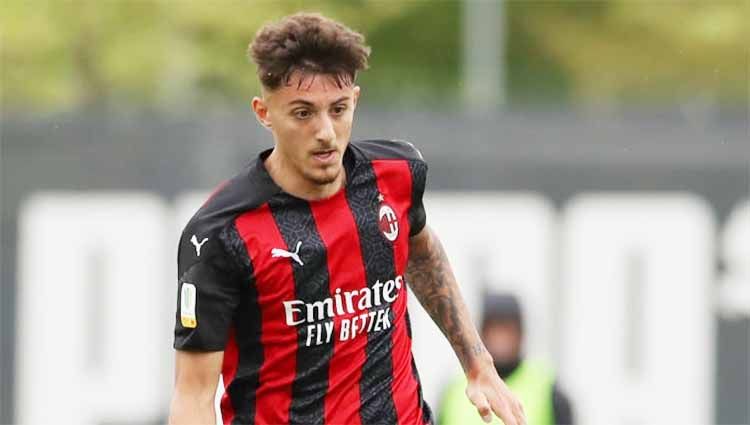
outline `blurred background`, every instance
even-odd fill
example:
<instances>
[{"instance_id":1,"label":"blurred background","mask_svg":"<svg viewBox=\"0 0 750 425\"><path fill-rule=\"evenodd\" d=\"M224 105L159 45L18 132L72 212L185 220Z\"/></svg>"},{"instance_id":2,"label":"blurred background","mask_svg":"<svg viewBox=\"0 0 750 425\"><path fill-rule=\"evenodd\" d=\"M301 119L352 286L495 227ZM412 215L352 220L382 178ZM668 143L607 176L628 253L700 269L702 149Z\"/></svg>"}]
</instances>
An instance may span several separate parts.
<instances>
[{"instance_id":1,"label":"blurred background","mask_svg":"<svg viewBox=\"0 0 750 425\"><path fill-rule=\"evenodd\" d=\"M355 138L399 138L415 142L429 162L427 217L443 239L477 322L484 289L518 294L527 320L524 353L549 363L571 399L578 424L696 423L750 424L750 325L749 80L750 2L746 1L237 1L5 1L0 5L2 67L0 361L0 423L156 423L165 421L171 390L177 235L207 192L273 142L252 117L249 102L259 89L254 67L245 56L248 44L262 23L298 11L319 11L363 33L373 50L370 69L358 79L363 91L355 125ZM460 369L449 347L412 297L416 357L428 401L438 410L445 387Z\"/></svg>"}]
</instances>

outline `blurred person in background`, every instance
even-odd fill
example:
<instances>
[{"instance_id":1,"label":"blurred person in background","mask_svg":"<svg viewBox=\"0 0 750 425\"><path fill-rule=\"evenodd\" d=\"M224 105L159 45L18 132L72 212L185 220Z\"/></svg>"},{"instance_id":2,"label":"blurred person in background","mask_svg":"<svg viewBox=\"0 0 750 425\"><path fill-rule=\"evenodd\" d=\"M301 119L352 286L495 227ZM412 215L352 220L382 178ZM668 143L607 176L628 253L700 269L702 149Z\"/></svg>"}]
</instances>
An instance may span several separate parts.
<instances>
[{"instance_id":1,"label":"blurred person in background","mask_svg":"<svg viewBox=\"0 0 750 425\"><path fill-rule=\"evenodd\" d=\"M178 260L179 284L175 331L176 374L170 424L215 424L214 397L220 373L227 389L220 405L224 423L432 423L432 413L423 399L419 377L413 360L406 297L406 282L450 342L467 375L466 393L477 417L489 422L494 411L508 425L524 425L523 407L498 376L490 356L471 320L441 243L427 225L422 199L428 169L419 151L406 141L349 141L360 88L354 83L357 72L366 68L369 51L362 36L339 23L315 14L297 14L260 28L250 48L262 85L262 96L253 98L252 107L259 122L273 133L274 147L261 153L242 173L220 186L191 219L180 238Z\"/></svg>"},{"instance_id":2,"label":"blurred person in background","mask_svg":"<svg viewBox=\"0 0 750 425\"><path fill-rule=\"evenodd\" d=\"M491 355L497 372L510 388L522 401L529 425L573 424L572 408L568 397L562 392L551 367L540 361L524 358L523 353L523 319L520 305L515 295L486 293L483 299L483 313L481 327L481 337ZM449 425L478 423L473 407L467 402L464 392L466 382L463 376L454 380L446 389L438 417L440 425Z\"/></svg>"}]
</instances>

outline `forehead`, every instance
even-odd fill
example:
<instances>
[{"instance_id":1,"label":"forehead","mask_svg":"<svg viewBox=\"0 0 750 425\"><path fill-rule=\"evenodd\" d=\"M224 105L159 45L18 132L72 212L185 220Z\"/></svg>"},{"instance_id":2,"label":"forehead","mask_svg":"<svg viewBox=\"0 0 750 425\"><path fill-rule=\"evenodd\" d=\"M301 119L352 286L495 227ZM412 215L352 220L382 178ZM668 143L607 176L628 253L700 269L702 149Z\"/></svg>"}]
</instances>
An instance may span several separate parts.
<instances>
[{"instance_id":1,"label":"forehead","mask_svg":"<svg viewBox=\"0 0 750 425\"><path fill-rule=\"evenodd\" d=\"M515 330L518 326L518 321L512 318L508 318L492 317L484 320L482 326L486 331L496 331Z\"/></svg>"},{"instance_id":2,"label":"forehead","mask_svg":"<svg viewBox=\"0 0 750 425\"><path fill-rule=\"evenodd\" d=\"M301 100L315 104L325 104L336 101L344 97L348 97L352 96L354 85L345 81L338 82L336 76L328 74L314 73L307 73L296 71L291 74L287 82L282 83L277 89L269 92L268 97L281 104L286 104L297 100Z\"/></svg>"}]
</instances>

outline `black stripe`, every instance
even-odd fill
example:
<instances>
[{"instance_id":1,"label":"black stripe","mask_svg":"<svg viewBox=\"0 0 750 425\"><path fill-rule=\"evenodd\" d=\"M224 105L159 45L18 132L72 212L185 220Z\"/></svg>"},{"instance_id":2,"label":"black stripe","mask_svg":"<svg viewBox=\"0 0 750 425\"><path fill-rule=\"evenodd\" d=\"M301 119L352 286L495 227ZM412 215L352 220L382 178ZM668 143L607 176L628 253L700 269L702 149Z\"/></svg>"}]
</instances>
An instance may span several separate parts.
<instances>
[{"instance_id":1,"label":"black stripe","mask_svg":"<svg viewBox=\"0 0 750 425\"><path fill-rule=\"evenodd\" d=\"M365 267L365 273L368 285L371 289L377 281L384 282L395 277L394 257L392 245L379 230L377 209L379 205L375 173L370 162L362 161L358 164L356 172L347 174L352 177L346 189L347 201L355 219L360 241L360 248ZM360 385L360 417L363 424L385 423L394 425L398 420L392 393L393 370L392 349L392 327L378 332L372 331L368 334L365 363L362 370ZM385 303L379 307L373 307L371 311L390 308L389 304ZM390 310L389 315L392 323L394 311Z\"/></svg>"},{"instance_id":2,"label":"black stripe","mask_svg":"<svg viewBox=\"0 0 750 425\"><path fill-rule=\"evenodd\" d=\"M411 367L413 376L418 385L418 398L417 402L418 404L417 408L420 409L422 413L423 423L428 424L432 424L433 422L432 413L430 408L426 401L424 400L421 382L416 364L416 363L412 354ZM405 317L408 335L410 340L412 339L412 332L411 321L408 309L406 310Z\"/></svg>"},{"instance_id":3,"label":"black stripe","mask_svg":"<svg viewBox=\"0 0 750 425\"><path fill-rule=\"evenodd\" d=\"M401 140L362 140L350 143L350 146L361 151L365 157L372 160L379 159L395 159L418 160L423 160L421 154L417 148L409 142Z\"/></svg>"},{"instance_id":4,"label":"black stripe","mask_svg":"<svg viewBox=\"0 0 750 425\"><path fill-rule=\"evenodd\" d=\"M298 242L302 242L299 252L302 265L290 258L295 282L295 298L308 304L330 298L329 279L326 248L319 234L309 204L281 193L268 201L275 221L286 244L286 251L295 252ZM324 420L324 400L328 389L329 365L333 352L333 335L329 343L315 344L316 333L312 335L312 345L307 347L308 331L308 323L297 325L298 342L295 377L292 386L292 397L289 415L290 424L322 424ZM314 322L321 326L332 319Z\"/></svg>"},{"instance_id":5,"label":"black stripe","mask_svg":"<svg viewBox=\"0 0 750 425\"><path fill-rule=\"evenodd\" d=\"M234 225L230 225L220 234L220 238L226 247L228 255L237 260L242 275L240 281L244 283L241 287L240 302L233 323L238 352L237 369L234 379L226 389L232 404L235 414L233 424L255 423L256 392L259 387L259 372L264 359L261 341L261 331L262 327L260 310L252 263L246 249L245 244Z\"/></svg>"},{"instance_id":6,"label":"black stripe","mask_svg":"<svg viewBox=\"0 0 750 425\"><path fill-rule=\"evenodd\" d=\"M426 214L423 203L423 195L425 188L427 172L427 166L425 162L421 161L410 161L408 162L412 180L412 195L411 206L408 212L408 218L410 225L410 237L418 234L424 227L426 223Z\"/></svg>"},{"instance_id":7,"label":"black stripe","mask_svg":"<svg viewBox=\"0 0 750 425\"><path fill-rule=\"evenodd\" d=\"M418 386L418 401L417 399L418 407L422 413L422 424L432 424L433 422L432 412L426 400L424 400L421 382L415 360L412 355L411 367L413 376L417 382Z\"/></svg>"}]
</instances>

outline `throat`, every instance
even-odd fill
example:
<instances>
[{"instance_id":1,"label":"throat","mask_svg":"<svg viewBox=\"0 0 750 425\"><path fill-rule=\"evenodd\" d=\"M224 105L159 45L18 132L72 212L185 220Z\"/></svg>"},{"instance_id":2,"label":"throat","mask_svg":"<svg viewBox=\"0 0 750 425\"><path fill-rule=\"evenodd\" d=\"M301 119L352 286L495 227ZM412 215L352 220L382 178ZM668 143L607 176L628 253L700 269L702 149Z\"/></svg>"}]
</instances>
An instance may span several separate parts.
<instances>
[{"instance_id":1,"label":"throat","mask_svg":"<svg viewBox=\"0 0 750 425\"><path fill-rule=\"evenodd\" d=\"M505 379L513 373L517 369L520 364L520 357L519 359L515 359L511 361L505 362L494 362L496 370L501 379Z\"/></svg>"},{"instance_id":2,"label":"throat","mask_svg":"<svg viewBox=\"0 0 750 425\"><path fill-rule=\"evenodd\" d=\"M283 191L295 197L309 201L323 200L332 197L342 189L346 182L346 175L342 165L339 165L339 170L337 174L328 178L324 178L327 176L318 177L311 172L309 175L284 158L275 148L268 157L264 160L264 165L271 178Z\"/></svg>"}]
</instances>

